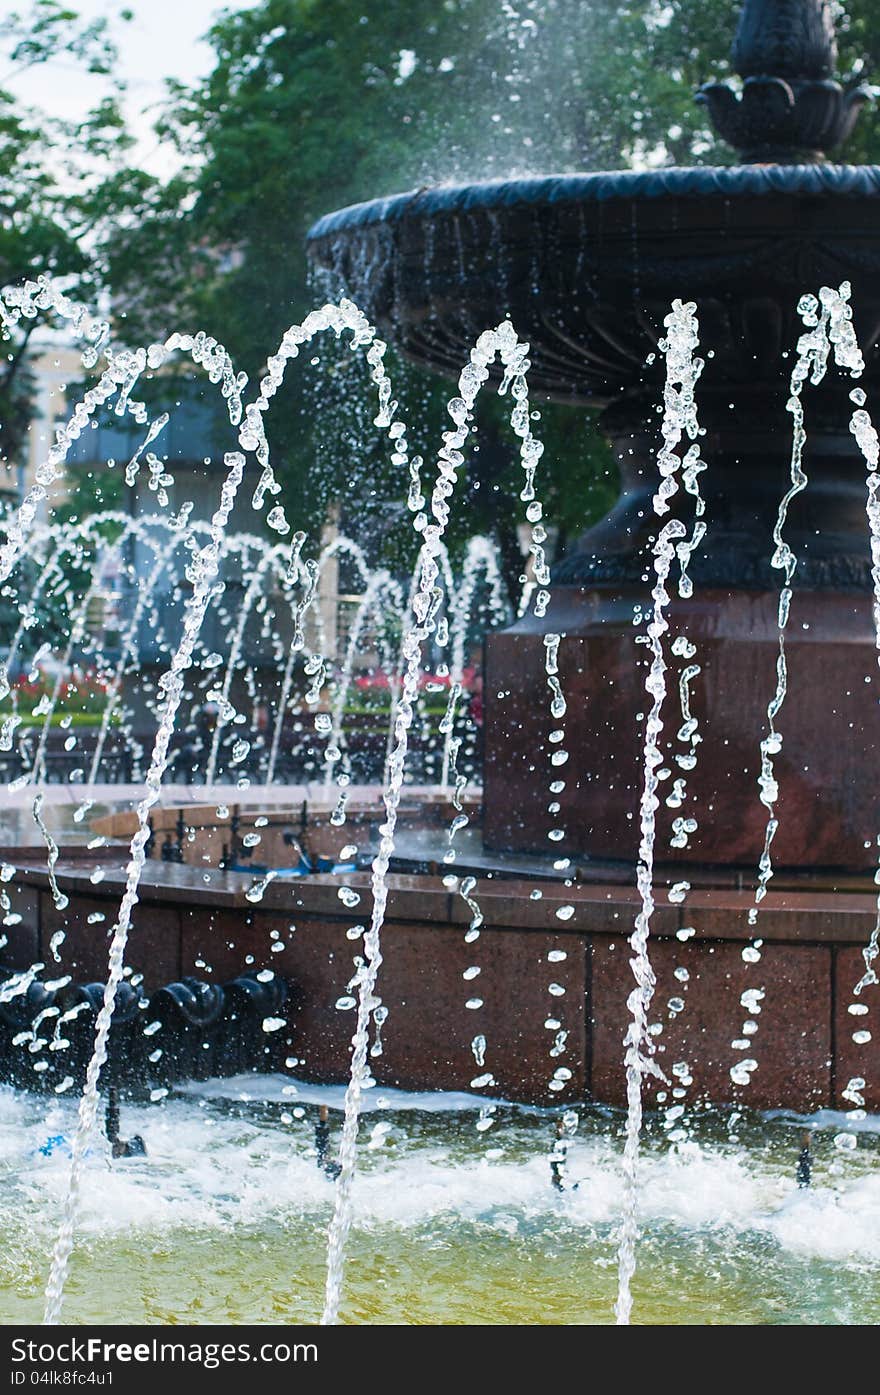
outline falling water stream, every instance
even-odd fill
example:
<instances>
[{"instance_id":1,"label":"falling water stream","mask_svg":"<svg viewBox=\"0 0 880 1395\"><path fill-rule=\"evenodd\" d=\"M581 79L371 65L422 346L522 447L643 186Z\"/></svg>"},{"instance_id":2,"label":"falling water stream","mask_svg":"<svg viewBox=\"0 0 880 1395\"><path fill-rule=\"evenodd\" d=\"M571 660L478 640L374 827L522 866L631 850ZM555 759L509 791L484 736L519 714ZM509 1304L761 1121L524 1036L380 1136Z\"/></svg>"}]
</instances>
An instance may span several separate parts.
<instances>
[{"instance_id":1,"label":"falling water stream","mask_svg":"<svg viewBox=\"0 0 880 1395\"><path fill-rule=\"evenodd\" d=\"M647 946L654 907L654 859L659 765L664 761L660 741L663 730L662 712L666 694L666 663L663 640L669 626L666 611L670 600L667 584L680 541L688 535L684 524L674 517L663 524L653 545L655 581L652 591L653 611L647 629L651 661L645 687L652 703L646 718L643 756L644 782L640 805L640 837L637 882L641 905L630 940L632 970L637 984L626 1001L631 1018L624 1041L627 1090L627 1116L623 1162L626 1190L618 1259L619 1285L615 1311L618 1325L629 1324L632 1307L631 1282L636 1263L639 1143L642 1120L642 1078L647 1071L661 1074L653 1059L652 1040L648 1032L648 1016L655 980ZM695 442L699 432L694 393L704 363L694 355L698 342L698 324L694 305L676 301L665 321L666 335L660 345L667 361L661 448L657 459L661 482L653 502L658 519L669 511L669 500L678 488L677 476L682 464L678 449L685 438Z\"/></svg>"},{"instance_id":2,"label":"falling water stream","mask_svg":"<svg viewBox=\"0 0 880 1395\"><path fill-rule=\"evenodd\" d=\"M880 440L870 414L866 409L866 393L857 385L850 393L853 410L850 422L850 430L860 449L866 465L866 510L871 548L875 645L880 663L880 477L877 472L880 461ZM837 292L824 287L819 297L828 319L827 331L836 366L848 372L853 381L859 379L865 371L865 362L855 334L850 304L851 286L844 282ZM868 1008L860 999L865 989L878 983L874 962L880 952L880 893L878 891L874 926L862 952L864 972L854 986L848 1013L855 1021L852 1039L856 1046L865 1046L872 1038L872 1033L858 1020L867 1015ZM848 1121L858 1126L865 1118L864 1076L851 1077L841 1094L853 1107L848 1112ZM837 1135L835 1141L839 1147L850 1150L857 1141L855 1133L846 1131ZM873 879L880 888L880 865Z\"/></svg>"},{"instance_id":3,"label":"falling water stream","mask_svg":"<svg viewBox=\"0 0 880 1395\"><path fill-rule=\"evenodd\" d=\"M865 363L855 335L850 304L851 286L845 282L838 289L823 287L818 296L803 295L797 307L806 331L799 340L787 407L793 418L790 487L781 500L773 532L774 550L771 564L784 573L778 608L779 645L776 688L767 710L768 729L760 744L759 796L768 812L763 849L759 861L754 903L749 912L749 926L757 927L760 906L773 873L771 846L779 825L776 807L779 793L773 758L782 750L783 736L776 723L788 693L788 671L785 648L785 635L790 616L797 557L785 539L784 530L791 501L809 485L803 458L807 437L802 393L807 383L816 387L824 379L832 352L835 365L856 381L864 373ZM849 425L864 458L868 470L866 508L871 549L874 590L873 614L876 645L880 656L880 502L877 469L880 448L862 387L855 387L850 394L854 408ZM857 1018L868 1011L858 1000L864 988L878 981L872 966L880 950L880 896L878 892L876 923L863 952L865 973L855 986L849 1013ZM743 1050L755 1043L765 988L748 988L742 995L742 1004L750 1015L743 1028L751 1034L732 1043L734 1049ZM864 1077L851 1078L842 1093L856 1108L850 1112L856 1123L864 1117ZM749 1056L738 1060L729 1073L735 1084L747 1085L759 1061ZM762 942L756 937L742 954L748 964L760 963ZM857 1045L867 1044L872 1034L857 1027L852 1038ZM837 1134L838 1146L848 1149L856 1142L854 1134ZM880 870L874 879L880 887Z\"/></svg>"},{"instance_id":4,"label":"falling water stream","mask_svg":"<svg viewBox=\"0 0 880 1395\"><path fill-rule=\"evenodd\" d=\"M791 375L788 409L793 419L792 449L790 470L791 484L781 501L773 531L774 549L770 563L784 574L778 609L779 646L776 689L767 709L768 730L760 745L761 767L759 777L760 798L768 813L763 849L760 856L754 906L749 913L749 924L757 924L758 910L773 874L771 847L778 828L776 809L778 786L775 776L774 758L782 750L782 736L775 724L787 697L788 675L785 647L785 633L791 611L792 587L798 559L785 539L784 531L791 502L808 486L808 477L802 464L806 438L802 393L807 380L817 386L825 374L830 347L828 335L832 291L822 291L821 306L812 295L803 296L798 308L807 330L798 342L797 359Z\"/></svg>"}]
</instances>

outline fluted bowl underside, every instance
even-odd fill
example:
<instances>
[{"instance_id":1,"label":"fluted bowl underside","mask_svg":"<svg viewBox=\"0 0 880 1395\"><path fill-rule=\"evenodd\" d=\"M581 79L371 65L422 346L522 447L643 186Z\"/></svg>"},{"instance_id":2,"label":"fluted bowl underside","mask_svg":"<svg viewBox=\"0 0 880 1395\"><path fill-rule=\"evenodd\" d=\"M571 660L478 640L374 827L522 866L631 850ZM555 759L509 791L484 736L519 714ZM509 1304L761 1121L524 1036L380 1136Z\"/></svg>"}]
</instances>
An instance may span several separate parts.
<instances>
[{"instance_id":1,"label":"fluted bowl underside","mask_svg":"<svg viewBox=\"0 0 880 1395\"><path fill-rule=\"evenodd\" d=\"M479 333L508 316L531 347L533 388L560 400L605 405L659 381L660 363L649 364L673 298L698 301L703 349L712 351L703 382L783 385L788 371L783 354L794 347L801 327L795 306L803 292L851 281L855 321L862 348L872 351L880 335L880 167L820 165L716 167L556 176L433 188L352 206L321 218L308 235L310 255L409 358L449 374L458 373Z\"/></svg>"}]
</instances>

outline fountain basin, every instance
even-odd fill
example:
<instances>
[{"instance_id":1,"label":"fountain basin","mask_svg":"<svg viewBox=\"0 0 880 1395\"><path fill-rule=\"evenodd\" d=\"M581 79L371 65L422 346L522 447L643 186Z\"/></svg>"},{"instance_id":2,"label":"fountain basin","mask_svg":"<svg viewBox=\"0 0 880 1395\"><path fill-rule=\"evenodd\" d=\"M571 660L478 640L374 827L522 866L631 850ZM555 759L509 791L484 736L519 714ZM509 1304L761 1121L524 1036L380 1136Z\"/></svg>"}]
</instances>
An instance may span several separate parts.
<instances>
[{"instance_id":1,"label":"fountain basin","mask_svg":"<svg viewBox=\"0 0 880 1395\"><path fill-rule=\"evenodd\" d=\"M626 395L662 382L662 364L645 362L655 350L672 298L699 300L705 347L714 351L704 377L704 386L771 381L781 390L782 353L793 346L799 332L796 304L803 292L849 278L863 347L872 348L880 331L880 296L875 275L880 267L880 167L815 164L685 168L564 175L433 188L355 205L324 216L309 232L309 251L406 355L430 367L457 375L479 333L508 316L531 347L533 389L560 400L607 407Z\"/></svg>"},{"instance_id":2,"label":"fountain basin","mask_svg":"<svg viewBox=\"0 0 880 1395\"><path fill-rule=\"evenodd\" d=\"M624 1104L620 1009L632 985L628 940L639 898L624 870L605 865L571 887L544 880L540 899L533 899L534 878L484 876L478 895L485 922L478 942L464 943L471 913L463 899L434 876L393 874L383 941L382 1001L389 1010L381 1055L370 1062L379 1085L414 1090L466 1090L487 1071L494 1079L482 1092L544 1107L580 1101ZM652 932L652 959L658 980L651 1020L663 1026L655 1040L661 1069L687 1061L693 1079L688 1100L805 1110L843 1104L841 1093L856 1074L868 1079L868 1107L880 1107L880 1044L853 1044L852 1032L872 1019L846 1013L877 907L867 879L790 879L767 896L760 915L761 961L747 964L749 885L702 871L682 907L660 892ZM146 989L191 975L217 984L268 968L292 986L283 1028L267 1037L267 1063L309 1081L342 1082L347 1078L354 1012L336 1005L347 999L359 942L346 936L351 925L365 923L371 905L368 874L349 874L343 880L361 899L355 908L342 905L339 878L325 875L269 883L258 905L247 900L253 877L149 860L144 871L127 958ZM64 912L54 907L45 866L20 864L12 893L22 921L2 963L6 971L47 962L53 978L70 972L78 982L106 977L107 934L122 892L124 872L109 872L94 886L91 865L71 858L58 863L58 877L71 902ZM765 993L748 1053L760 1062L747 1087L734 1084L729 1072L742 1057L743 992L758 987ZM471 1044L479 1033L487 1039L484 1067L477 1066ZM66 931L55 963L48 942L59 927ZM563 1052L551 1057L558 1031L566 1032ZM649 1104L664 1086L645 1081ZM462 977L473 963L482 970L474 980ZM570 905L575 911L565 922L556 913Z\"/></svg>"},{"instance_id":3,"label":"fountain basin","mask_svg":"<svg viewBox=\"0 0 880 1395\"><path fill-rule=\"evenodd\" d=\"M614 1261L621 1200L618 1121L586 1108L570 1146L564 1195L551 1187L548 1156L557 1121L539 1112L497 1107L489 1133L477 1132L479 1102L374 1089L364 1096L358 1184L359 1225L352 1228L345 1321L395 1325L612 1323L616 1280ZM330 1103L332 1136L338 1139L341 1091L301 1084L293 1097L284 1076L271 1075L210 1082L152 1105L124 1104L123 1124L146 1138L149 1156L109 1168L101 1157L84 1167L81 1194L83 1243L65 1311L68 1324L161 1323L263 1323L287 1339L279 1324L313 1325L325 1284L325 1232L333 1208L334 1188L315 1165L314 1123L318 1102ZM693 1140L680 1149L648 1121L642 1148L640 1214L645 1240L638 1316L648 1324L836 1323L873 1323L880 1292L876 1119L864 1122L857 1150L843 1158L832 1142L843 1116L816 1116L814 1186L799 1193L793 1172L803 1121L745 1115L730 1145L727 1117L697 1114L689 1124ZM36 1324L42 1319L45 1257L57 1225L69 1159L61 1152L46 1158L37 1151L49 1131L73 1127L76 1098L48 1099L0 1088L0 1153L5 1195L0 1252L0 1301L6 1323ZM375 1148L376 1120L391 1126Z\"/></svg>"}]
</instances>

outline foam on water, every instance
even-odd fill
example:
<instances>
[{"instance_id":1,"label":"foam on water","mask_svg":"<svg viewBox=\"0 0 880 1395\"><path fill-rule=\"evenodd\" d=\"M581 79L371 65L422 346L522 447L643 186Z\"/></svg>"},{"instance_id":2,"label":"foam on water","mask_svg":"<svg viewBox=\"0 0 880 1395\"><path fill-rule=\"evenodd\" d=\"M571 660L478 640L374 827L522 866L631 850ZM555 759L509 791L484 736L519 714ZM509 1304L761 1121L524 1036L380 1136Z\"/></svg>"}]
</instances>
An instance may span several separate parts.
<instances>
[{"instance_id":1,"label":"foam on water","mask_svg":"<svg viewBox=\"0 0 880 1395\"><path fill-rule=\"evenodd\" d=\"M311 1116L283 1123L275 1104L280 1098L280 1077L248 1078L249 1092L237 1089L239 1082L216 1082L200 1087L204 1098L171 1098L158 1107L124 1106L124 1130L145 1135L149 1156L110 1164L102 1148L95 1146L83 1167L81 1226L88 1237L163 1237L167 1245L199 1231L224 1234L280 1225L295 1239L300 1227L325 1227L333 1204L333 1190L315 1164ZM370 1231L403 1234L427 1226L439 1241L475 1227L523 1236L538 1228L549 1237L579 1239L605 1247L610 1264L624 1198L615 1119L572 1143L565 1171L569 1189L560 1194L551 1187L546 1148L539 1147L546 1121L510 1112L494 1129L491 1153L476 1151L466 1110L478 1103L469 1097L421 1096L384 1090L388 1103L381 1145L375 1147L367 1125L355 1184L359 1223ZM866 1172L864 1163L838 1162L828 1139L813 1189L798 1191L788 1150L774 1152L764 1133L755 1146L714 1143L645 1147L642 1166L640 1212L645 1234L723 1248L737 1240L727 1257L732 1266L752 1263L754 1242L772 1241L782 1257L880 1268L880 1174ZM45 1101L4 1089L0 1091L0 1167L7 1199L4 1246L32 1251L40 1264L65 1194L70 1155L61 1144L46 1157L39 1151L49 1137L69 1135L75 1124L75 1101ZM299 1084L297 1102L332 1099L327 1090Z\"/></svg>"}]
</instances>

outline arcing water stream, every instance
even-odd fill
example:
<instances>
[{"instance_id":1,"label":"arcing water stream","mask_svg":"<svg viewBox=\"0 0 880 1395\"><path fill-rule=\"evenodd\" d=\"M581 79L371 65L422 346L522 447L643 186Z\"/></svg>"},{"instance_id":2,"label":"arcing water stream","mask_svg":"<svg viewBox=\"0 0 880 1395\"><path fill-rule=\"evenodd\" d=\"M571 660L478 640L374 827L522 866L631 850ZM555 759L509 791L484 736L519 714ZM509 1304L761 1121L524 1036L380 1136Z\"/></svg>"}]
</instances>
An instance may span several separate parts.
<instances>
[{"instance_id":1,"label":"arcing water stream","mask_svg":"<svg viewBox=\"0 0 880 1395\"><path fill-rule=\"evenodd\" d=\"M0 668L4 692L0 754L18 787L66 777L77 757L88 764L74 780L88 787L118 778L119 740L124 743L128 764L135 767L146 717L134 708L131 675L137 672L142 695L173 651L173 621L182 610L185 587L183 565L208 534L209 524L194 519L179 523L160 514L135 518L107 510L73 525L39 526L32 535L28 555L37 577ZM252 783L274 783L284 729L286 769L294 764L296 739L289 721L305 698L295 683L318 654L328 649L327 620L337 603L330 573L340 556L354 569L361 593L353 603L344 660L327 672L332 694L331 747L345 741L344 719L356 676L371 648L377 648L378 681L394 682L402 661L393 637L408 613L403 587L383 568L371 571L360 547L342 535L325 544L316 558L291 569L287 547L252 534L226 532L217 562L221 579L252 575L240 609L231 614L219 601L212 615L220 634L199 635L192 668L199 688L189 696L188 721L177 724L201 763L185 772L186 778L211 784L219 773L228 778L230 747L238 737L231 692L244 682L251 698L271 703L273 693L262 694L251 673L257 663L272 673L285 664L280 697L275 700L271 742L257 732L245 767ZM451 636L454 681L462 682L465 645L478 617L481 629L492 629L509 618L494 545L489 539L469 539L458 576L443 548L444 610ZM99 727L92 754L72 729L63 760L47 767L49 736L83 696L70 681L71 671L85 668L101 680L94 696ZM130 610L117 627L102 620L88 627L91 604L116 584ZM29 676L49 682L48 692L28 712L21 707ZM70 623L79 636L65 641L60 662L52 655L53 642ZM207 706L218 713L212 732L200 734L199 718ZM140 550L143 578L133 563L121 563L133 544ZM302 771L307 772L308 734L300 738ZM48 610L50 593L61 611L36 616L40 604ZM85 578L81 597L75 584L81 572ZM118 738L103 764L110 736ZM10 677L16 668L24 675L19 683ZM51 656L53 673L42 665ZM64 573L78 567L72 581ZM372 776L381 776L381 760Z\"/></svg>"},{"instance_id":2,"label":"arcing water stream","mask_svg":"<svg viewBox=\"0 0 880 1395\"><path fill-rule=\"evenodd\" d=\"M413 601L415 624L406 631L403 642L404 666L402 688L395 715L395 741L389 764L389 778L383 794L385 822L380 829L380 846L372 868L373 909L370 925L364 937L365 960L358 976L358 1018L354 1036L350 1083L346 1094L336 1202L328 1246L328 1271L322 1324L335 1323L338 1315L344 1269L345 1244L351 1223L351 1188L354 1174L360 1100L367 1071L368 1032L373 1011L378 1004L373 995L381 962L380 935L387 903L387 875L394 844L399 803L403 784L409 730L413 717L423 646L433 631L442 594L436 584L439 573L437 558L450 513L449 501L465 458L462 452L470 431L471 414L478 393L488 379L490 366L498 359L505 370L501 391L510 390L514 400L510 425L521 440L520 454L526 473L525 495L533 494L534 473L542 448L532 435L526 381L528 346L520 343L509 323L481 335L459 377L459 394L447 407L455 428L445 433L431 500L432 520L419 529L424 538L418 592Z\"/></svg>"}]
</instances>

